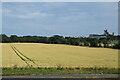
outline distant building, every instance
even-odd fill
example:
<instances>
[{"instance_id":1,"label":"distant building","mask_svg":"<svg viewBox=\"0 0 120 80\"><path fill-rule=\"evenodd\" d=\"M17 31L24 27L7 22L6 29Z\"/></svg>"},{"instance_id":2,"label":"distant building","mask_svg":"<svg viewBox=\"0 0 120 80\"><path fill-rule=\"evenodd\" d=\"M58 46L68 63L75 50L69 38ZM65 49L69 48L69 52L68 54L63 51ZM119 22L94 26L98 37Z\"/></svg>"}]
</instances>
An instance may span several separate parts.
<instances>
[{"instance_id":1,"label":"distant building","mask_svg":"<svg viewBox=\"0 0 120 80\"><path fill-rule=\"evenodd\" d=\"M103 35L93 34L90 34L89 37L94 38L105 38L107 36Z\"/></svg>"},{"instance_id":2,"label":"distant building","mask_svg":"<svg viewBox=\"0 0 120 80\"><path fill-rule=\"evenodd\" d=\"M108 34L110 33L106 30L104 30L104 34L98 35L100 34L90 34L89 37L92 38L106 38L112 36L114 36L114 31L112 34Z\"/></svg>"}]
</instances>

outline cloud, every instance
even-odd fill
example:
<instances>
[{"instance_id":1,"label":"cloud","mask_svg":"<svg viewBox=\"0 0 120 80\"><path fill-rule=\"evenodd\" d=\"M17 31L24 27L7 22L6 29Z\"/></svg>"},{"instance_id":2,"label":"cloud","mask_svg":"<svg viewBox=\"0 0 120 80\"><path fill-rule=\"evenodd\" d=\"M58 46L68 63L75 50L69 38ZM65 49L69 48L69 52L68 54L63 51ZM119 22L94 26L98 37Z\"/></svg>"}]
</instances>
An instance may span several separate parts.
<instances>
[{"instance_id":1,"label":"cloud","mask_svg":"<svg viewBox=\"0 0 120 80\"><path fill-rule=\"evenodd\" d=\"M42 16L42 17L46 16L46 13L34 12L30 14L33 16Z\"/></svg>"},{"instance_id":2,"label":"cloud","mask_svg":"<svg viewBox=\"0 0 120 80\"><path fill-rule=\"evenodd\" d=\"M31 12L33 13L23 14L11 14L7 15L10 17L14 17L23 19L27 19L36 18L45 17L46 15L46 13L38 12Z\"/></svg>"},{"instance_id":3,"label":"cloud","mask_svg":"<svg viewBox=\"0 0 120 80\"><path fill-rule=\"evenodd\" d=\"M0 12L7 13L11 12L11 10L5 9L1 9Z\"/></svg>"},{"instance_id":4,"label":"cloud","mask_svg":"<svg viewBox=\"0 0 120 80\"><path fill-rule=\"evenodd\" d=\"M2 13L2 8L0 6L0 13Z\"/></svg>"},{"instance_id":5,"label":"cloud","mask_svg":"<svg viewBox=\"0 0 120 80\"><path fill-rule=\"evenodd\" d=\"M16 17L24 19L30 18L30 16L20 15L16 15L18 16L14 16Z\"/></svg>"},{"instance_id":6,"label":"cloud","mask_svg":"<svg viewBox=\"0 0 120 80\"><path fill-rule=\"evenodd\" d=\"M100 33L99 32L108 26L109 28L107 29L110 29L115 32L117 28L116 29L117 21L116 15L117 13L117 3L45 3L39 2L41 3L3 3L3 7L5 10L6 14L3 15L4 19L5 20L3 24L5 25L3 30L5 30L11 33L16 32L14 33L23 34L31 33L36 34L46 34L48 35L56 33L60 33L64 35L66 34L70 34L73 35L71 33L75 32L74 36L75 35L79 35L79 33L80 31L82 35L86 35L85 31L87 31L87 33L96 32ZM94 32L94 27L97 30L95 31ZM21 30L25 29L24 30L24 31ZM28 30L29 27L29 32ZM110 26L112 27L109 27Z\"/></svg>"}]
</instances>

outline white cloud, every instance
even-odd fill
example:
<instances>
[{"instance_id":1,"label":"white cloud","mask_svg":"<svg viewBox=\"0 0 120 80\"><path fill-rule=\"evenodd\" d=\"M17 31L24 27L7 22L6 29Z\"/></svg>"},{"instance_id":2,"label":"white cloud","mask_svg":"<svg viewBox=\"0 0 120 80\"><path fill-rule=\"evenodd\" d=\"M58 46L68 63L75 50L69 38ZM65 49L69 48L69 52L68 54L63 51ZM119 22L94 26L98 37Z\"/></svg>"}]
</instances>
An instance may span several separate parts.
<instances>
[{"instance_id":1,"label":"white cloud","mask_svg":"<svg viewBox=\"0 0 120 80\"><path fill-rule=\"evenodd\" d=\"M22 19L24 19L37 18L38 18L47 16L46 15L46 13L36 12L31 12L33 13L23 14L18 15L20 14L10 14L6 16L21 18Z\"/></svg>"},{"instance_id":2,"label":"white cloud","mask_svg":"<svg viewBox=\"0 0 120 80\"><path fill-rule=\"evenodd\" d=\"M46 13L34 12L29 15L34 16L42 16L42 17L46 16Z\"/></svg>"},{"instance_id":3,"label":"white cloud","mask_svg":"<svg viewBox=\"0 0 120 80\"><path fill-rule=\"evenodd\" d=\"M35 16L40 15L40 13L39 12L35 12L31 14Z\"/></svg>"},{"instance_id":4,"label":"white cloud","mask_svg":"<svg viewBox=\"0 0 120 80\"><path fill-rule=\"evenodd\" d=\"M0 9L0 14L2 11L2 9Z\"/></svg>"},{"instance_id":5,"label":"white cloud","mask_svg":"<svg viewBox=\"0 0 120 80\"><path fill-rule=\"evenodd\" d=\"M24 19L29 18L31 17L28 16L20 15L16 15L18 16L14 16L16 17Z\"/></svg>"},{"instance_id":6,"label":"white cloud","mask_svg":"<svg viewBox=\"0 0 120 80\"><path fill-rule=\"evenodd\" d=\"M71 14L59 17L60 20L65 22L77 20L79 19L80 20L86 20L90 18L93 18L94 16L95 15L91 15L85 12L74 12Z\"/></svg>"},{"instance_id":7,"label":"white cloud","mask_svg":"<svg viewBox=\"0 0 120 80\"><path fill-rule=\"evenodd\" d=\"M0 11L0 12L7 13L8 13L12 11L7 9L3 9L1 10Z\"/></svg>"}]
</instances>

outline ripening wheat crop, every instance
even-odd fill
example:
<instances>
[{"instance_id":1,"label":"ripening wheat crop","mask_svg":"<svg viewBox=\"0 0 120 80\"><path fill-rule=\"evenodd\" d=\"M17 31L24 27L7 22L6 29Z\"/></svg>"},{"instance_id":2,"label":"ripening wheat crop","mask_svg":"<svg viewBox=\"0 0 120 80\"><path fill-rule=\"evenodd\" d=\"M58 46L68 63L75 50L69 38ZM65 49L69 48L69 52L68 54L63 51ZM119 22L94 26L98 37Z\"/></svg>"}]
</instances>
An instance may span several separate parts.
<instances>
[{"instance_id":1,"label":"ripening wheat crop","mask_svg":"<svg viewBox=\"0 0 120 80\"><path fill-rule=\"evenodd\" d=\"M6 43L2 43L2 57L3 67L11 67L16 66L16 65L20 67L24 66L43 67L54 67L58 66L69 67L103 67L109 67L113 68L114 67L118 67L118 51L117 49L101 48L93 48L87 47L75 46L59 44L50 44L32 43L9 43L11 44Z\"/></svg>"}]
</instances>

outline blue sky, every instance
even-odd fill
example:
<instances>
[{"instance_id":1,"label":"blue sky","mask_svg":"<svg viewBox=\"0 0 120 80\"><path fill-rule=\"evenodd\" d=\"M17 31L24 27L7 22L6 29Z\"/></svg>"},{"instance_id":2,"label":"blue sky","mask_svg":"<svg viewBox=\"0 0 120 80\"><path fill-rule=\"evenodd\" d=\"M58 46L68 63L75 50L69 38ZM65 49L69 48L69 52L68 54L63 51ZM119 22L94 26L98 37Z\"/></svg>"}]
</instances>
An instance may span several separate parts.
<instances>
[{"instance_id":1,"label":"blue sky","mask_svg":"<svg viewBox=\"0 0 120 80\"><path fill-rule=\"evenodd\" d=\"M2 32L2 3L0 3L0 35Z\"/></svg>"},{"instance_id":2,"label":"blue sky","mask_svg":"<svg viewBox=\"0 0 120 80\"><path fill-rule=\"evenodd\" d=\"M109 29L107 30L111 32L109 33L115 32L116 35L118 32L118 3L116 2L5 2L3 3L2 4L2 10L3 14L2 17L2 33L4 33L8 35L12 35L14 34L22 36L23 35L30 35L49 36L56 35L56 34L64 36L87 36L92 33L98 34L102 34L104 29Z\"/></svg>"}]
</instances>

